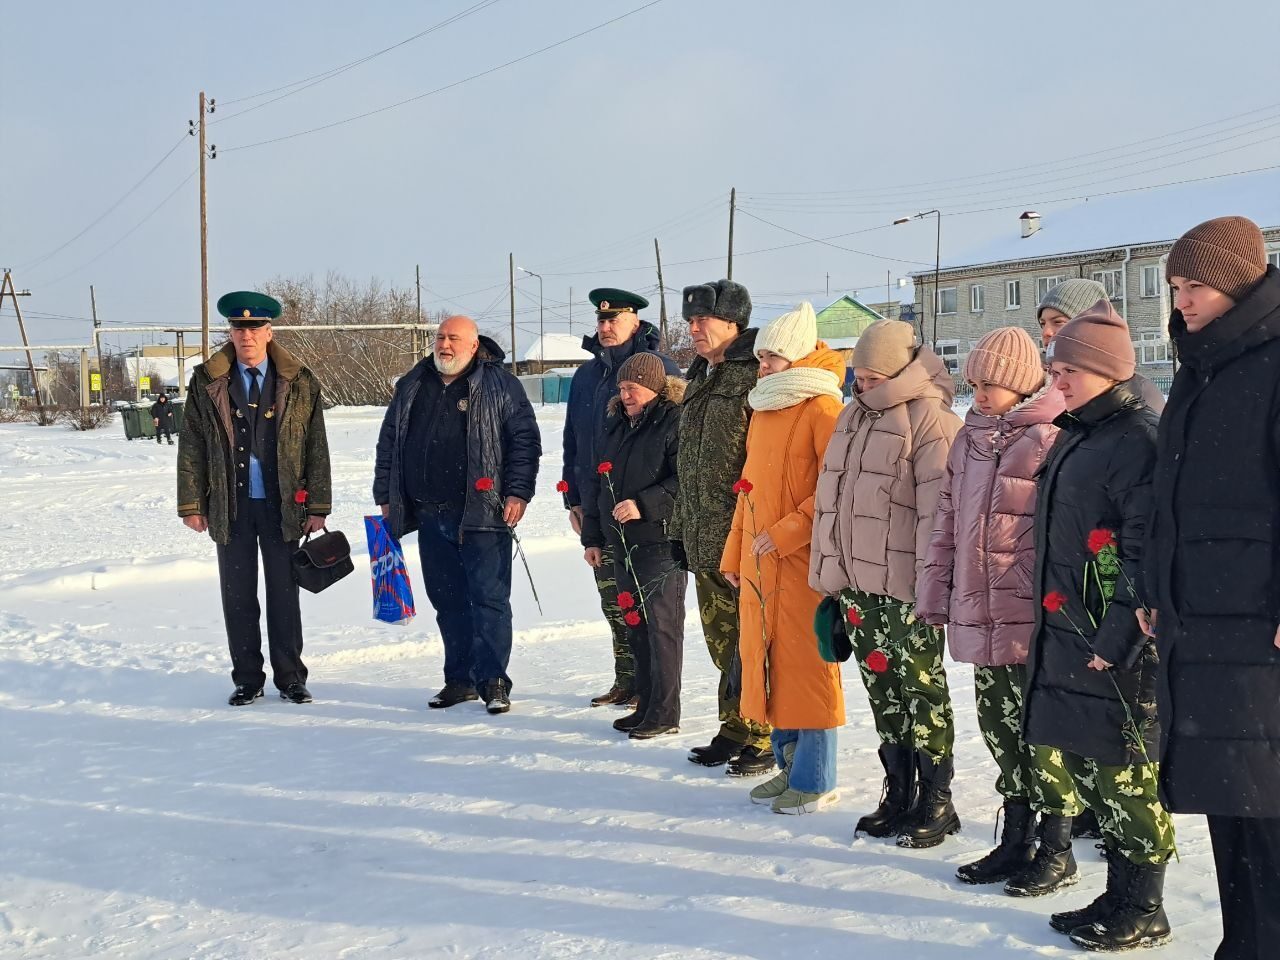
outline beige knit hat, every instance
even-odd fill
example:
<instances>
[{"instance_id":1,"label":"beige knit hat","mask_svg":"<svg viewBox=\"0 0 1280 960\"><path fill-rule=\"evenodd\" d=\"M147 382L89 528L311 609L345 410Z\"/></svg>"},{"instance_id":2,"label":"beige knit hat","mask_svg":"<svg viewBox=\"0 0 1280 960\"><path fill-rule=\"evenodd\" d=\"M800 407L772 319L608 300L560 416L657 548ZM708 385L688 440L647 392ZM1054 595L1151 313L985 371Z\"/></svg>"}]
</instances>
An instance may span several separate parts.
<instances>
[{"instance_id":1,"label":"beige knit hat","mask_svg":"<svg viewBox=\"0 0 1280 960\"><path fill-rule=\"evenodd\" d=\"M1009 326L993 330L982 337L968 356L964 369L964 378L975 383L988 382L1010 390L1022 396L1032 396L1044 386L1045 374L1038 348L1028 333L1020 327Z\"/></svg>"},{"instance_id":2,"label":"beige knit hat","mask_svg":"<svg viewBox=\"0 0 1280 960\"><path fill-rule=\"evenodd\" d=\"M1067 323L1047 346L1044 356L1047 362L1060 362L1092 372L1121 383L1131 379L1136 371L1136 359L1129 329L1125 320L1114 309L1108 299L1102 299Z\"/></svg>"},{"instance_id":3,"label":"beige knit hat","mask_svg":"<svg viewBox=\"0 0 1280 960\"><path fill-rule=\"evenodd\" d=\"M1178 276L1199 282L1220 291L1239 303L1266 274L1267 258L1263 233L1253 221L1241 216L1226 216L1207 221L1189 230L1174 244L1167 259L1166 278Z\"/></svg>"},{"instance_id":4,"label":"beige knit hat","mask_svg":"<svg viewBox=\"0 0 1280 960\"><path fill-rule=\"evenodd\" d=\"M914 330L911 324L900 320L883 319L874 322L862 333L853 349L853 367L864 368L887 377L893 377L900 373L913 359L915 348Z\"/></svg>"},{"instance_id":5,"label":"beige knit hat","mask_svg":"<svg viewBox=\"0 0 1280 960\"><path fill-rule=\"evenodd\" d=\"M817 341L817 320L812 305L805 300L793 311L780 315L763 328L755 343L756 355L766 350L793 362L800 360L814 351Z\"/></svg>"}]
</instances>

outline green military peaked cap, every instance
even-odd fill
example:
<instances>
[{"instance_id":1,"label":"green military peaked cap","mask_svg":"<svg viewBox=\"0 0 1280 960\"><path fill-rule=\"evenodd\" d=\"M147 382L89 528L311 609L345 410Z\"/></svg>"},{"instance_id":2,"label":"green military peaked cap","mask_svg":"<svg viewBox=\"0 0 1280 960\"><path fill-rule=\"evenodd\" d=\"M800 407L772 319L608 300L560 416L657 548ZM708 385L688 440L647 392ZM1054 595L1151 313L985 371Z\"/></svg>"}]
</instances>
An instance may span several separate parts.
<instances>
[{"instance_id":1,"label":"green military peaked cap","mask_svg":"<svg viewBox=\"0 0 1280 960\"><path fill-rule=\"evenodd\" d=\"M226 318L233 327L260 327L279 317L282 312L282 305L275 298L254 291L238 291L225 294L217 302L217 311Z\"/></svg>"},{"instance_id":2,"label":"green military peaked cap","mask_svg":"<svg viewBox=\"0 0 1280 960\"><path fill-rule=\"evenodd\" d=\"M616 288L597 288L590 291L588 298L596 308L598 314L612 315L626 311L638 311L649 306L649 301L643 297L632 292Z\"/></svg>"}]
</instances>

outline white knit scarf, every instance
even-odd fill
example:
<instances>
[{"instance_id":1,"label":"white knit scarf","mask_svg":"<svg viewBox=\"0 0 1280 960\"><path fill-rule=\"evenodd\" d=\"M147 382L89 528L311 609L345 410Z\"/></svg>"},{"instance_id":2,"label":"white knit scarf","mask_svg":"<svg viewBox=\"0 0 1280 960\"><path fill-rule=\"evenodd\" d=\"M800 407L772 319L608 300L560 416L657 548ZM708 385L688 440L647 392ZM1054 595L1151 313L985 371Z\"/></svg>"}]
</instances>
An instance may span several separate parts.
<instances>
[{"instance_id":1,"label":"white knit scarf","mask_svg":"<svg viewBox=\"0 0 1280 960\"><path fill-rule=\"evenodd\" d=\"M841 401L843 397L837 377L832 371L810 367L794 367L762 378L748 394L748 402L751 408L757 411L786 409L814 397L829 396Z\"/></svg>"}]
</instances>

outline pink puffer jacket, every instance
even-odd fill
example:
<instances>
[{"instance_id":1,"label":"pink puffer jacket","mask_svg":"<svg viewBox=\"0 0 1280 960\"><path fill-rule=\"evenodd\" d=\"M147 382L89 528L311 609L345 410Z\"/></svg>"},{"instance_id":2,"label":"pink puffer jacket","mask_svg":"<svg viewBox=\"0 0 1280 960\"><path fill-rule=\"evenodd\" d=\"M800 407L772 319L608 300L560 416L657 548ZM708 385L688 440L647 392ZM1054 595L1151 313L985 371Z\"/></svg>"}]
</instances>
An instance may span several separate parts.
<instances>
[{"instance_id":1,"label":"pink puffer jacket","mask_svg":"<svg viewBox=\"0 0 1280 960\"><path fill-rule=\"evenodd\" d=\"M971 410L952 448L925 563L917 588L917 614L929 624L948 624L947 635L951 656L956 660L989 667L1025 663L1036 614L1031 580L1035 561L1034 524L1036 485L1034 477L1059 431L1051 422L1065 409L1061 392L1050 387L1000 417L990 417Z\"/></svg>"}]
</instances>

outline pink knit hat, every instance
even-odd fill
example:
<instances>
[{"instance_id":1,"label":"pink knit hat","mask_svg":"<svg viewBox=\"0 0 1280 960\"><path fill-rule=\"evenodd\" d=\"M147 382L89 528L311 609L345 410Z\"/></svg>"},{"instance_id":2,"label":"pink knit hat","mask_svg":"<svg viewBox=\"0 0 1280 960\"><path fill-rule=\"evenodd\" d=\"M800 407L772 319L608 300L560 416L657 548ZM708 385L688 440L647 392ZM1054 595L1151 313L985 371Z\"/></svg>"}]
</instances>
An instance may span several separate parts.
<instances>
[{"instance_id":1,"label":"pink knit hat","mask_svg":"<svg viewBox=\"0 0 1280 960\"><path fill-rule=\"evenodd\" d=\"M1136 358L1127 323L1113 308L1109 300L1101 298L1097 303L1065 324L1045 349L1046 362L1060 362L1092 372L1118 382L1128 381L1136 373Z\"/></svg>"},{"instance_id":2,"label":"pink knit hat","mask_svg":"<svg viewBox=\"0 0 1280 960\"><path fill-rule=\"evenodd\" d=\"M1038 348L1028 333L1020 327L1011 326L996 329L983 336L969 354L964 367L964 377L975 384L985 381L1010 390L1022 396L1032 396L1044 386L1045 374Z\"/></svg>"}]
</instances>

